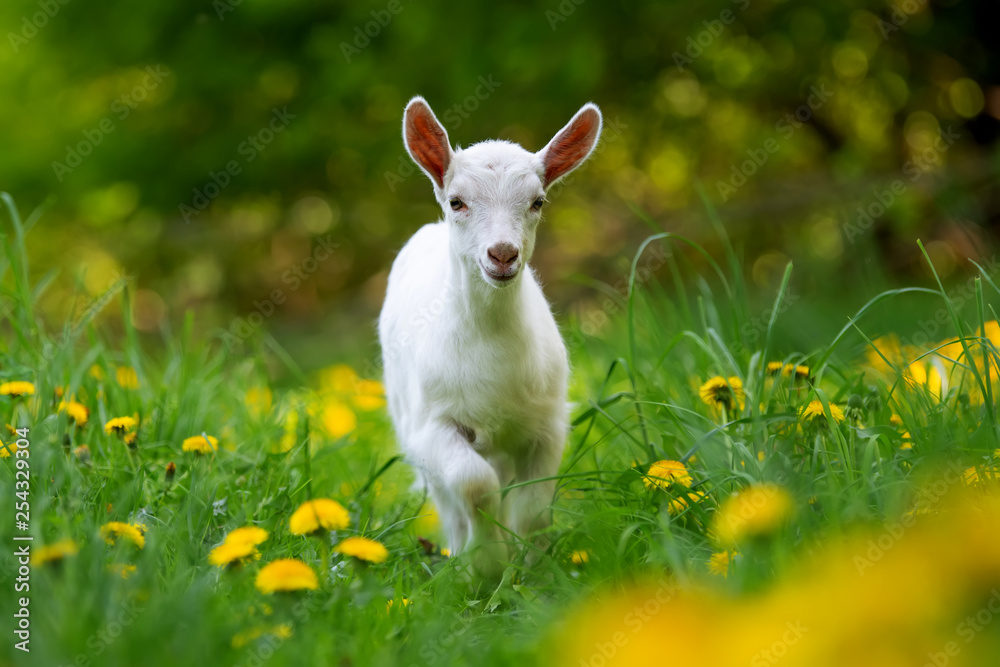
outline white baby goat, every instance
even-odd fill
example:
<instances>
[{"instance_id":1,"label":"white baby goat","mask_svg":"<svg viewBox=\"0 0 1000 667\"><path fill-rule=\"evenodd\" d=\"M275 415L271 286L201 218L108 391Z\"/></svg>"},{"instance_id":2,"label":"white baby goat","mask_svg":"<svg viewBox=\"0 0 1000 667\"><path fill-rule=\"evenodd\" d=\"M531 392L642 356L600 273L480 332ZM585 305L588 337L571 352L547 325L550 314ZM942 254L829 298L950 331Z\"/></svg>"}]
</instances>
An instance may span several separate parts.
<instances>
[{"instance_id":1,"label":"white baby goat","mask_svg":"<svg viewBox=\"0 0 1000 667\"><path fill-rule=\"evenodd\" d=\"M431 180L444 220L423 226L401 250L392 267L379 325L388 406L402 450L418 471L439 512L452 553L473 549L473 565L482 576L493 577L501 572L508 554L499 522L521 537L549 525L553 480L515 487L501 500L503 486L554 476L560 463L567 426L567 353L550 309L529 265L547 188L588 159L598 140L603 120L597 106L587 103L543 149L535 154L507 141L484 141L465 149L449 147L448 135L424 99L416 96L404 109L403 140L410 155Z\"/></svg>"}]
</instances>

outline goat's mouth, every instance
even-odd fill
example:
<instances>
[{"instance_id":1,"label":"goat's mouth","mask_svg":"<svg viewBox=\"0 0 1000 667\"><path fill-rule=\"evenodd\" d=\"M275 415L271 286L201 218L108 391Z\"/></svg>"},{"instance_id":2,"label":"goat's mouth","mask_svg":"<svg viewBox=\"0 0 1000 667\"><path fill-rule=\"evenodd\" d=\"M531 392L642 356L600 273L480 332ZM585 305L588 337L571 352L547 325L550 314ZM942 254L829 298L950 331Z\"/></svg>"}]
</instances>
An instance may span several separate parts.
<instances>
[{"instance_id":1,"label":"goat's mouth","mask_svg":"<svg viewBox=\"0 0 1000 667\"><path fill-rule=\"evenodd\" d=\"M481 260L479 263L482 271L487 278L503 285L507 284L518 276L520 272L518 267L504 273L499 273L489 269Z\"/></svg>"}]
</instances>

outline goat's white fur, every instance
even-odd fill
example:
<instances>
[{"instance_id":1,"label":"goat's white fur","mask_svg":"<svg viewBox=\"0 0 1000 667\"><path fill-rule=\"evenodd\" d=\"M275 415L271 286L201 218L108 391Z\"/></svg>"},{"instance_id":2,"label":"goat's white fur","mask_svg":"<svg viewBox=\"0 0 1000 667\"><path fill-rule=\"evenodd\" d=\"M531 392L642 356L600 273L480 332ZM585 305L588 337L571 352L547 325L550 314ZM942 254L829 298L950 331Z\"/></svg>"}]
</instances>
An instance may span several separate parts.
<instances>
[{"instance_id":1,"label":"goat's white fur","mask_svg":"<svg viewBox=\"0 0 1000 667\"><path fill-rule=\"evenodd\" d=\"M539 283L527 263L532 255L540 214L531 207L550 185L584 161L596 145L602 123L598 108L586 104L547 146L536 154L506 141L489 141L451 150L446 134L422 97L411 99L404 113L404 142L412 157L430 178L445 217L420 229L401 250L392 267L379 325L388 406L401 448L427 486L438 511L452 553L473 549L473 565L483 575L496 576L508 558L505 535L496 520L521 537L548 525L554 481L545 481L512 488L502 501L501 488L557 474L567 428L567 352ZM512 243L518 250L513 279L499 281L489 271L489 250L498 243ZM449 200L459 197L466 209L453 212Z\"/></svg>"}]
</instances>

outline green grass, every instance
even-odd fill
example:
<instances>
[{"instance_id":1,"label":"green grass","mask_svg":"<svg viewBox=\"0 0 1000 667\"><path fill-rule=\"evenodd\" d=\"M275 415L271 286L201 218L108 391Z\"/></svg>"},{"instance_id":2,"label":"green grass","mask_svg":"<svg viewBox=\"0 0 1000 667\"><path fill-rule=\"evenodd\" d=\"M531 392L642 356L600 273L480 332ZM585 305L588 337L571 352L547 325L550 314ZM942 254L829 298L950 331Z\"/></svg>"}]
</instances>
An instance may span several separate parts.
<instances>
[{"instance_id":1,"label":"green grass","mask_svg":"<svg viewBox=\"0 0 1000 667\"><path fill-rule=\"evenodd\" d=\"M33 399L0 398L4 421L30 430L30 531L34 549L67 537L78 542L79 554L30 572L31 654L15 650L9 635L0 655L19 664L71 665L533 664L567 614L594 594L666 576L685 585L698 581L734 597L769 588L810 543L862 526L874 526L904 514L917 484L948 460L966 467L990 461L998 439L993 397L997 350L981 332L1000 294L989 278L977 285L978 302L955 310L943 285L867 295L868 305L840 313L807 350L789 347L811 308L764 308L783 303L795 274L790 264L775 294L751 294L738 259L710 205L705 209L724 246L724 262L686 239L658 232L638 251L624 296L610 292L609 325L594 337L575 321L562 323L573 361L573 421L554 502L550 546L530 568L519 555L499 584L472 584L463 574L465 560L426 552L417 536L436 542L424 498L410 489L411 473L399 462L385 410L362 410L352 403L352 390L334 391L324 373L303 374L276 342L264 336L233 347L222 337L197 334L189 317L178 334L143 339L128 323L129 280L110 286L108 297L121 302L122 322L107 323L99 313L106 298L78 306L78 320L53 327L34 307L54 275L31 282L23 242L40 215L23 220L6 194L0 271L0 382L28 380L37 387ZM916 314L947 307L952 331L939 334L943 342L959 335L965 358L946 362L948 389L941 398L925 386L908 384L892 371L878 376L860 362L869 343L885 331L869 331L868 318L887 303L907 302ZM797 509L791 524L766 541L745 545L728 578L709 575L705 563L718 548L708 533L719 505L731 492L757 482L777 482L790 492ZM290 535L287 521L299 503L318 496L339 500L351 514L349 533L379 539L391 552L387 563L365 567L331 556L321 538ZM302 559L320 572L320 589L297 594L263 596L253 585L262 564L284 557ZM254 524L270 531L259 561L226 571L209 565L207 555L233 528ZM687 462L704 499L673 515L667 505L683 491L646 488L642 472L660 458ZM746 391L746 409L722 414L699 400L698 385L714 376L739 377ZM16 609L15 568L7 548L16 533L10 511L1 521L0 615L9 620ZM145 548L105 544L98 531L108 520L145 524ZM142 424L134 450L102 428L110 418L138 414ZM348 435L332 437L323 410L330 404L350 406L359 421ZM78 429L57 408L56 387L90 408L89 424ZM210 457L181 452L182 440L201 433L216 435L223 445ZM810 366L810 380L776 379L766 372L769 360ZM647 279L641 273L644 251L655 242L667 246L667 265ZM0 461L0 492L9 511L14 493L15 457ZM266 634L237 648L234 636L284 624L292 629L287 639ZM824 405L824 416L800 429L799 409L814 399ZM246 397L249 388L269 388L270 406L259 410ZM119 386L117 368L135 368L138 388ZM849 413L843 424L832 420L833 404ZM590 562L573 564L572 552L586 550ZM136 565L125 579L108 566ZM74 453L82 443L90 448L87 462ZM822 309L823 295L812 295L812 309ZM165 476L170 462L178 469L171 482ZM889 423L894 412L904 420L901 428ZM277 363L283 384L271 381ZM913 448L902 448L908 430Z\"/></svg>"}]
</instances>

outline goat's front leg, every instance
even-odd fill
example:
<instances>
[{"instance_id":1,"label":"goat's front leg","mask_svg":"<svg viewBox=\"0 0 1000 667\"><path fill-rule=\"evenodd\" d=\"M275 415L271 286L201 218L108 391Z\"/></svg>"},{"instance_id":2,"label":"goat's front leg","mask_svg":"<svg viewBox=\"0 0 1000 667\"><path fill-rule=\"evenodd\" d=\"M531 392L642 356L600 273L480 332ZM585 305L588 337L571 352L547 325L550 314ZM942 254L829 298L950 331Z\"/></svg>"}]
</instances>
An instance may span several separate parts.
<instances>
[{"instance_id":1,"label":"goat's front leg","mask_svg":"<svg viewBox=\"0 0 1000 667\"><path fill-rule=\"evenodd\" d=\"M413 442L417 461L427 481L431 495L437 507L453 554L470 551L474 568L483 576L493 578L502 573L507 561L507 550L499 526L501 505L500 482L494 469L471 445L465 435L454 424L434 423L425 427Z\"/></svg>"}]
</instances>

